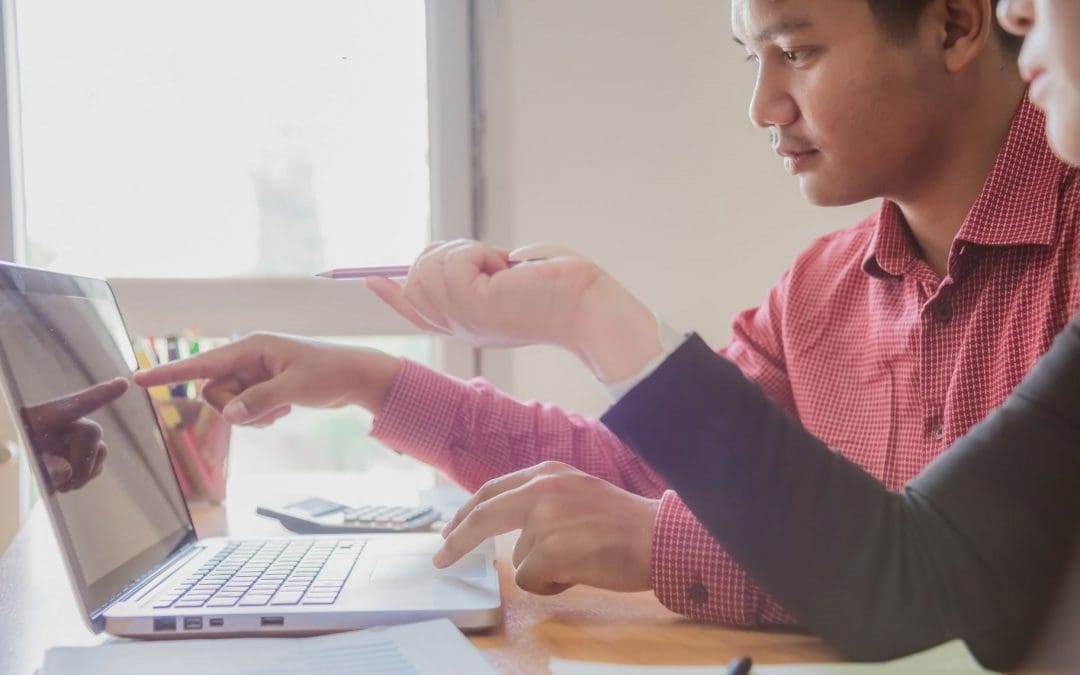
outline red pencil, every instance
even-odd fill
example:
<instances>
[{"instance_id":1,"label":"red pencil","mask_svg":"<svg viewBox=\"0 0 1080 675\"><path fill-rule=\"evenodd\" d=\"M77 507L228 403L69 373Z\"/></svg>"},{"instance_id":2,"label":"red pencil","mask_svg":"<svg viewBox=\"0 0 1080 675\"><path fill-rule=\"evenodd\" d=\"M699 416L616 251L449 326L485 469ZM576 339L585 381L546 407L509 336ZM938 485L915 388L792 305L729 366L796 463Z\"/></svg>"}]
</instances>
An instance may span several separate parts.
<instances>
[{"instance_id":1,"label":"red pencil","mask_svg":"<svg viewBox=\"0 0 1080 675\"><path fill-rule=\"evenodd\" d=\"M339 280L346 279L358 279L370 277L402 278L407 276L410 270L410 266L406 265L384 266L338 268L322 272L315 275L317 277ZM510 267L526 262L535 262L543 259L510 260Z\"/></svg>"}]
</instances>

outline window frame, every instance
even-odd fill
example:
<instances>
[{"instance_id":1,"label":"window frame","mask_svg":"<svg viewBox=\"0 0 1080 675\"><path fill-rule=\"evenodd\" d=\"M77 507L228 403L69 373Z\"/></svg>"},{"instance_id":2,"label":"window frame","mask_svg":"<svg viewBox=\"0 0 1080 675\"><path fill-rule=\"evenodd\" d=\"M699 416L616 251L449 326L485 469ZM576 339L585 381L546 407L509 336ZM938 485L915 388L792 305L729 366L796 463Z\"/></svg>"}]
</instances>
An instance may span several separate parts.
<instances>
[{"instance_id":1,"label":"window frame","mask_svg":"<svg viewBox=\"0 0 1080 675\"><path fill-rule=\"evenodd\" d=\"M257 278L184 279L164 278L110 278L130 333L162 335L180 333L197 324L206 336L232 336L260 329L312 336L385 335L420 334L419 330L401 318L358 283L297 278ZM426 8L431 234L431 241L475 237L477 192L475 137L473 0L425 0ZM25 242L17 38L15 27L16 0L0 0L0 165L0 259L20 263L25 260ZM434 339L435 366L462 378L477 375L478 351L458 341ZM10 409L0 410L0 444L18 440ZM29 504L27 462L20 462L19 495L21 521Z\"/></svg>"}]
</instances>

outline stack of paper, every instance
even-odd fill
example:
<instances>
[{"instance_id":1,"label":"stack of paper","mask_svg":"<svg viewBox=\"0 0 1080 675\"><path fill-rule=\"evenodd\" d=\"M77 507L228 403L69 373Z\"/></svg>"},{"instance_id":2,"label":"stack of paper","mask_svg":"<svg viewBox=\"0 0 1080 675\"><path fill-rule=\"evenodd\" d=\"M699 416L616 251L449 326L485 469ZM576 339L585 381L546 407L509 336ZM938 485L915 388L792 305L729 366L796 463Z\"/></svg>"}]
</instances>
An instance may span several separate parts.
<instances>
[{"instance_id":1,"label":"stack of paper","mask_svg":"<svg viewBox=\"0 0 1080 675\"><path fill-rule=\"evenodd\" d=\"M754 665L750 675L937 675L983 675L988 672L979 666L961 641L954 641L912 656L884 663L866 664L804 664L782 665ZM689 667L663 666L631 666L615 664L600 664L552 659L551 664L552 675L723 675L727 669L723 666Z\"/></svg>"},{"instance_id":2,"label":"stack of paper","mask_svg":"<svg viewBox=\"0 0 1080 675\"><path fill-rule=\"evenodd\" d=\"M256 638L136 642L124 641L94 647L52 648L47 653L41 675L148 673L156 675L279 675L310 672L322 675L368 674L377 675L444 675L448 673L495 674L482 656L450 621L443 619L415 624L306 638Z\"/></svg>"}]
</instances>

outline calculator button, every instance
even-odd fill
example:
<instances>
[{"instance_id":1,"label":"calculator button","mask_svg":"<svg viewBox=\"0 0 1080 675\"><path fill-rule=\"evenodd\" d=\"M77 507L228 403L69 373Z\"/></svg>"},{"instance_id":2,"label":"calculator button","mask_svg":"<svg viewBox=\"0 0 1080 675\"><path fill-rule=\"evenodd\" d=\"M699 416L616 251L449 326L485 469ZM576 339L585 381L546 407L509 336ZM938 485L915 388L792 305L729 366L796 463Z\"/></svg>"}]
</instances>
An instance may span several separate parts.
<instances>
[{"instance_id":1,"label":"calculator button","mask_svg":"<svg viewBox=\"0 0 1080 675\"><path fill-rule=\"evenodd\" d=\"M341 505L321 499L313 498L285 507L287 508L302 511L313 517L325 515L343 509Z\"/></svg>"}]
</instances>

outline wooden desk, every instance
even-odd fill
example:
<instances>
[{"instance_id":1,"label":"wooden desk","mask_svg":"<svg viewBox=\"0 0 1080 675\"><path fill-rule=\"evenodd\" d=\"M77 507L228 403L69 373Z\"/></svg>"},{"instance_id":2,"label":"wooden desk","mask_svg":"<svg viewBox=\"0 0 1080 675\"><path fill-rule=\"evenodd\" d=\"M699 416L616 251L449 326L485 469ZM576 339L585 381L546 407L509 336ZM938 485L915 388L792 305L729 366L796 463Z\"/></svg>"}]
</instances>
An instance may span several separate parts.
<instances>
[{"instance_id":1,"label":"wooden desk","mask_svg":"<svg viewBox=\"0 0 1080 675\"><path fill-rule=\"evenodd\" d=\"M757 662L813 662L842 660L840 656L814 637L781 632L732 630L688 621L663 608L650 593L620 594L579 587L553 597L532 596L517 589L507 563L513 537L499 540L499 568L504 604L504 624L486 633L471 636L472 641L498 670L505 673L545 673L550 657L647 664L723 664L736 655L751 654ZM29 674L42 663L44 653L50 646L100 644L105 638L91 634L81 622L65 576L58 548L44 511L39 504L0 562L0 674L13 675ZM347 503L378 499L387 487L385 479L374 481L370 474L268 476L230 482L230 496L224 506L192 508L199 535L269 536L283 533L278 523L255 515L255 504L289 485L291 491L327 496Z\"/></svg>"}]
</instances>

